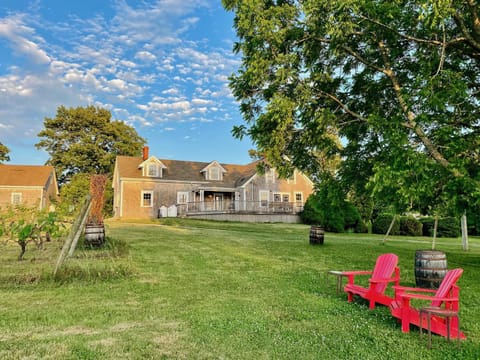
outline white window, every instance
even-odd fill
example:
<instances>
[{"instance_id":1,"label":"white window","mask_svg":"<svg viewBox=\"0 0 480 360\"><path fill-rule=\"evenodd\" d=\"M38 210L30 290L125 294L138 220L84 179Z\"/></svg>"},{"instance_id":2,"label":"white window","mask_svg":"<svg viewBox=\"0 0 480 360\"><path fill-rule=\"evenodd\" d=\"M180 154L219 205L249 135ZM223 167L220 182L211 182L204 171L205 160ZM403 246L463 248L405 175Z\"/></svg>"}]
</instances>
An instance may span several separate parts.
<instances>
[{"instance_id":1,"label":"white window","mask_svg":"<svg viewBox=\"0 0 480 360\"><path fill-rule=\"evenodd\" d=\"M187 204L189 200L189 192L179 192L181 191L177 192L177 204Z\"/></svg>"},{"instance_id":2,"label":"white window","mask_svg":"<svg viewBox=\"0 0 480 360\"><path fill-rule=\"evenodd\" d=\"M260 190L259 192L260 206L263 207L267 207L268 203L269 192L264 190Z\"/></svg>"},{"instance_id":3,"label":"white window","mask_svg":"<svg viewBox=\"0 0 480 360\"><path fill-rule=\"evenodd\" d=\"M295 195L295 201L298 203L303 203L303 193L300 192L296 192Z\"/></svg>"},{"instance_id":4,"label":"white window","mask_svg":"<svg viewBox=\"0 0 480 360\"><path fill-rule=\"evenodd\" d=\"M22 202L22 193L12 193L11 196L11 203L14 205L20 205Z\"/></svg>"},{"instance_id":5,"label":"white window","mask_svg":"<svg viewBox=\"0 0 480 360\"><path fill-rule=\"evenodd\" d=\"M142 191L141 196L141 207L152 207L153 205L153 191Z\"/></svg>"},{"instance_id":6,"label":"white window","mask_svg":"<svg viewBox=\"0 0 480 360\"><path fill-rule=\"evenodd\" d=\"M281 200L281 194L279 193L275 193L274 196L274 202L280 202Z\"/></svg>"},{"instance_id":7,"label":"white window","mask_svg":"<svg viewBox=\"0 0 480 360\"><path fill-rule=\"evenodd\" d=\"M211 167L209 171L209 179L212 180L220 180L220 169L217 167Z\"/></svg>"},{"instance_id":8,"label":"white window","mask_svg":"<svg viewBox=\"0 0 480 360\"><path fill-rule=\"evenodd\" d=\"M283 194L282 197L282 201L285 202L289 202L290 200L290 195L288 194Z\"/></svg>"},{"instance_id":9,"label":"white window","mask_svg":"<svg viewBox=\"0 0 480 360\"><path fill-rule=\"evenodd\" d=\"M271 170L267 170L265 174L266 183L275 183L275 170L273 169L269 169Z\"/></svg>"},{"instance_id":10,"label":"white window","mask_svg":"<svg viewBox=\"0 0 480 360\"><path fill-rule=\"evenodd\" d=\"M157 165L152 163L153 164L148 164L148 176L153 177L157 177L158 175L158 167Z\"/></svg>"}]
</instances>

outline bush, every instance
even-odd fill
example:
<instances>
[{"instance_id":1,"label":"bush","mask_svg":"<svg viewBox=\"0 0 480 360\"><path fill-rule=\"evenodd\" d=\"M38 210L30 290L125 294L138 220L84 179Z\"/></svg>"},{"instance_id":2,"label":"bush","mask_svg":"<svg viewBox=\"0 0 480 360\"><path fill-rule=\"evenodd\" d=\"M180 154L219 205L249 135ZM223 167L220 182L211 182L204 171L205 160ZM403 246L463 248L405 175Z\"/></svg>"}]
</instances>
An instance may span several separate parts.
<instances>
[{"instance_id":1,"label":"bush","mask_svg":"<svg viewBox=\"0 0 480 360\"><path fill-rule=\"evenodd\" d=\"M470 235L479 236L480 234L480 214L476 213L467 213L467 222L468 232Z\"/></svg>"},{"instance_id":2,"label":"bush","mask_svg":"<svg viewBox=\"0 0 480 360\"><path fill-rule=\"evenodd\" d=\"M420 221L422 224L422 235L425 236L433 236L434 223L435 219L431 217L427 217L425 218L421 218Z\"/></svg>"},{"instance_id":3,"label":"bush","mask_svg":"<svg viewBox=\"0 0 480 360\"><path fill-rule=\"evenodd\" d=\"M363 220L359 220L355 228L355 232L358 233L368 233L368 229L369 230L367 225Z\"/></svg>"},{"instance_id":4,"label":"bush","mask_svg":"<svg viewBox=\"0 0 480 360\"><path fill-rule=\"evenodd\" d=\"M372 226L372 233L377 234L386 234L394 216L395 215L389 214L384 214L380 215L373 221ZM397 218L390 232L390 235L399 235L400 233L400 222L398 218Z\"/></svg>"},{"instance_id":5,"label":"bush","mask_svg":"<svg viewBox=\"0 0 480 360\"><path fill-rule=\"evenodd\" d=\"M300 215L303 223L323 226L326 231L335 232L356 231L358 224L361 220L358 211L353 204L345 200L345 195L341 187L339 182L334 179L328 179L323 182L319 190L308 198L305 204L303 212Z\"/></svg>"},{"instance_id":6,"label":"bush","mask_svg":"<svg viewBox=\"0 0 480 360\"><path fill-rule=\"evenodd\" d=\"M437 237L451 237L455 238L460 236L461 234L460 224L460 220L456 218L452 217L447 217L443 218L439 218L437 230ZM424 236L429 236L429 237L433 236L434 224L435 220L433 217L421 218L421 222L423 225L423 230L422 232Z\"/></svg>"},{"instance_id":7,"label":"bush","mask_svg":"<svg viewBox=\"0 0 480 360\"><path fill-rule=\"evenodd\" d=\"M439 219L438 227L437 232L437 236L442 237L451 237L455 238L461 236L460 219L452 217L445 217L447 218L443 218Z\"/></svg>"},{"instance_id":8,"label":"bush","mask_svg":"<svg viewBox=\"0 0 480 360\"><path fill-rule=\"evenodd\" d=\"M418 220L413 217L409 216L404 216L400 217L400 235L415 236L422 236L423 234L423 224Z\"/></svg>"}]
</instances>

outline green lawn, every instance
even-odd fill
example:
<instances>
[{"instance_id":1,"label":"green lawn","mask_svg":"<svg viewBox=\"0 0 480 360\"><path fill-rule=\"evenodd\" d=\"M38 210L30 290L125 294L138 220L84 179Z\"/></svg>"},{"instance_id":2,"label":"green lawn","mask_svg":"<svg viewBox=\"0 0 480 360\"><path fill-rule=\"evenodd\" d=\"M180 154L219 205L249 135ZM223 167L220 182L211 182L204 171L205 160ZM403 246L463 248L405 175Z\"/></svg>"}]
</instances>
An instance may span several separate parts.
<instances>
[{"instance_id":1,"label":"green lawn","mask_svg":"<svg viewBox=\"0 0 480 360\"><path fill-rule=\"evenodd\" d=\"M0 358L5 359L395 359L480 359L479 273L480 261L480 239L470 239L470 252L463 252L460 239L438 239L436 248L446 252L449 268L460 267L466 269L459 283L461 290L461 326L468 338L459 348L438 336L433 336L433 350L426 349L426 338L420 339L417 327L406 335L384 306L369 312L366 302L347 303L345 294L336 294L335 279L327 274L328 270L371 269L379 253L393 252L399 255L403 285L415 285L414 266L415 249L430 249L430 239L424 238L392 237L382 246L382 236L326 233L324 246L310 246L308 239L309 227L302 225L270 224L250 224L167 219L162 222L140 223L109 222L107 232L111 246L104 250L78 250L55 280L51 276L61 244L56 242L48 243L44 250L36 250L30 245L23 262L16 261L19 246L0 244L2 271L0 278Z\"/></svg>"}]
</instances>

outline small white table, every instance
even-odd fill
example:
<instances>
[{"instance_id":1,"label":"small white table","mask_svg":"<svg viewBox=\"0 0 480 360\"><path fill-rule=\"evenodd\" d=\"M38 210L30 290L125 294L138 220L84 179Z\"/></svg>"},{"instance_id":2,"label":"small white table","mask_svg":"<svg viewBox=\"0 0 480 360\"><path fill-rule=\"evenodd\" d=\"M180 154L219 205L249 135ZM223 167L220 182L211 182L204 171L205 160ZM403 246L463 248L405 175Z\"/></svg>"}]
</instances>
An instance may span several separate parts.
<instances>
[{"instance_id":1,"label":"small white table","mask_svg":"<svg viewBox=\"0 0 480 360\"><path fill-rule=\"evenodd\" d=\"M336 288L337 296L340 292L343 284L343 277L348 276L341 271L331 270L327 272L329 273L327 274L333 275L337 277L336 284Z\"/></svg>"}]
</instances>

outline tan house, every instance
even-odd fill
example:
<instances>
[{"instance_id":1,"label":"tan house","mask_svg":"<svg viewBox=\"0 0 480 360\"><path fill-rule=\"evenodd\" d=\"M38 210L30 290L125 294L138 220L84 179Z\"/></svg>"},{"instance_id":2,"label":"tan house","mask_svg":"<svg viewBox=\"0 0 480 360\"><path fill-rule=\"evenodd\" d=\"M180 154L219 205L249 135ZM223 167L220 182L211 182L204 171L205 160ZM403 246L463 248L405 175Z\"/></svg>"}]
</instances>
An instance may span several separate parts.
<instances>
[{"instance_id":1,"label":"tan house","mask_svg":"<svg viewBox=\"0 0 480 360\"><path fill-rule=\"evenodd\" d=\"M306 200L313 191L313 183L308 177L298 171L289 179L281 179L273 169L265 174L259 174L256 170L256 162L245 165L223 164L216 161L206 162L183 161L159 159L154 156L149 156L147 147L142 157L117 156L113 178L114 200L114 216L118 218L153 218L167 216L172 216L172 208L174 216L197 216L209 214L297 214L301 211Z\"/></svg>"},{"instance_id":2,"label":"tan house","mask_svg":"<svg viewBox=\"0 0 480 360\"><path fill-rule=\"evenodd\" d=\"M47 208L51 205L52 201L58 197L59 192L54 167L50 166L22 165L12 165L0 164L0 207L4 207L10 205L15 205L38 206L40 210Z\"/></svg>"}]
</instances>

